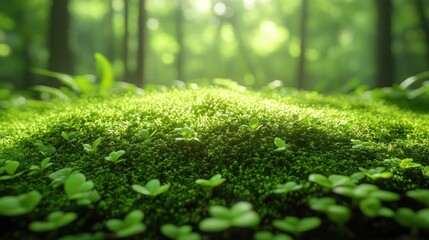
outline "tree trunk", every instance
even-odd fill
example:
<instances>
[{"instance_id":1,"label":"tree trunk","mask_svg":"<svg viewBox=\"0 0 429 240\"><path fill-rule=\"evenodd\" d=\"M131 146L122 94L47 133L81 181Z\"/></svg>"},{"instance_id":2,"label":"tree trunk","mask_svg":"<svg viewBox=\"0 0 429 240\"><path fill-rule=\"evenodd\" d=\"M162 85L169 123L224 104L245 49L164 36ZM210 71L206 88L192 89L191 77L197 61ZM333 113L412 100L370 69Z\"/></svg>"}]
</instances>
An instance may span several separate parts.
<instances>
[{"instance_id":1,"label":"tree trunk","mask_svg":"<svg viewBox=\"0 0 429 240\"><path fill-rule=\"evenodd\" d=\"M52 6L51 4L50 14L48 42L49 55L48 68L51 71L60 72L62 73L73 74L74 70L72 53L69 47L69 35L70 15L68 9L69 0L52 0ZM52 79L48 80L48 85L53 86L59 86L60 84L58 81Z\"/></svg>"},{"instance_id":2,"label":"tree trunk","mask_svg":"<svg viewBox=\"0 0 429 240\"><path fill-rule=\"evenodd\" d=\"M376 87L388 87L394 85L394 66L393 57L391 49L392 42L391 17L393 8L391 0L376 0L376 28L375 49L375 53L376 73L376 77L375 81Z\"/></svg>"},{"instance_id":3,"label":"tree trunk","mask_svg":"<svg viewBox=\"0 0 429 240\"><path fill-rule=\"evenodd\" d=\"M306 85L305 72L306 57L305 55L306 51L307 37L307 31L308 9L308 0L302 0L301 10L300 23L300 55L298 64L297 75L297 88L300 89L304 89Z\"/></svg>"},{"instance_id":4,"label":"tree trunk","mask_svg":"<svg viewBox=\"0 0 429 240\"><path fill-rule=\"evenodd\" d=\"M124 71L123 80L129 82L130 80L130 73L128 61L129 41L129 0L123 0L124 2L124 27L123 46L123 57Z\"/></svg>"},{"instance_id":5,"label":"tree trunk","mask_svg":"<svg viewBox=\"0 0 429 240\"><path fill-rule=\"evenodd\" d=\"M182 11L183 9L183 5L182 0L177 0L176 22L176 38L179 48L179 49L176 56L177 80L184 81L183 72L184 60L184 56L183 35L183 15Z\"/></svg>"},{"instance_id":6,"label":"tree trunk","mask_svg":"<svg viewBox=\"0 0 429 240\"><path fill-rule=\"evenodd\" d=\"M426 67L429 68L429 27L428 18L425 13L425 8L424 4L422 0L414 0L417 13L420 19L421 28L424 33L425 38L426 54L425 52L426 62Z\"/></svg>"},{"instance_id":7,"label":"tree trunk","mask_svg":"<svg viewBox=\"0 0 429 240\"><path fill-rule=\"evenodd\" d=\"M135 85L141 88L144 84L144 67L145 47L146 19L145 0L139 0L139 4L138 25L138 42L137 59L137 63L136 76L134 80Z\"/></svg>"}]
</instances>

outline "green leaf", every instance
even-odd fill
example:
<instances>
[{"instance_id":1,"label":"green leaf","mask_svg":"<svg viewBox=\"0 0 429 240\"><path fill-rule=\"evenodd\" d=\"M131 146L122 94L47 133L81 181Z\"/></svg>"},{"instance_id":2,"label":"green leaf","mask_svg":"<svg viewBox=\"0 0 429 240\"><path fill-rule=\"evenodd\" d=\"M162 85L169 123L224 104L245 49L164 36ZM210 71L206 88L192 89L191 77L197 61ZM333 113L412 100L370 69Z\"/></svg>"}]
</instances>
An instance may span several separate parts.
<instances>
[{"instance_id":1,"label":"green leaf","mask_svg":"<svg viewBox=\"0 0 429 240\"><path fill-rule=\"evenodd\" d=\"M231 219L233 217L232 214L229 209L223 206L212 206L209 208L209 212L212 217L224 219Z\"/></svg>"},{"instance_id":2,"label":"green leaf","mask_svg":"<svg viewBox=\"0 0 429 240\"><path fill-rule=\"evenodd\" d=\"M406 194L407 196L416 200L423 204L425 204L428 208L429 206L429 189L418 189L416 190L412 190L407 192Z\"/></svg>"},{"instance_id":3,"label":"green leaf","mask_svg":"<svg viewBox=\"0 0 429 240\"><path fill-rule=\"evenodd\" d=\"M54 79L58 80L62 83L76 92L80 92L80 89L74 78L69 75L61 73L51 71L44 69L37 68L33 68L32 71L34 73L45 76L50 77Z\"/></svg>"},{"instance_id":4,"label":"green leaf","mask_svg":"<svg viewBox=\"0 0 429 240\"><path fill-rule=\"evenodd\" d=\"M249 211L235 218L231 221L231 224L236 227L240 227L244 228L249 227L253 227L258 225L260 221L260 217L259 216L256 212L252 211Z\"/></svg>"},{"instance_id":5,"label":"green leaf","mask_svg":"<svg viewBox=\"0 0 429 240\"><path fill-rule=\"evenodd\" d=\"M42 196L38 191L34 190L27 193L16 196L5 196L0 198L0 215L5 216L16 216L25 214L32 211L39 203L42 198Z\"/></svg>"},{"instance_id":6,"label":"green leaf","mask_svg":"<svg viewBox=\"0 0 429 240\"><path fill-rule=\"evenodd\" d=\"M213 218L208 218L203 220L199 223L199 227L202 231L211 232L220 232L225 230L229 228L231 225L230 221L225 219Z\"/></svg>"},{"instance_id":7,"label":"green leaf","mask_svg":"<svg viewBox=\"0 0 429 240\"><path fill-rule=\"evenodd\" d=\"M9 175L13 175L16 171L20 164L19 162L15 161L6 161L5 164L4 169Z\"/></svg>"},{"instance_id":8,"label":"green leaf","mask_svg":"<svg viewBox=\"0 0 429 240\"><path fill-rule=\"evenodd\" d=\"M286 145L285 141L280 138L276 137L274 140L275 145L279 148L282 148L286 146Z\"/></svg>"},{"instance_id":9,"label":"green leaf","mask_svg":"<svg viewBox=\"0 0 429 240\"><path fill-rule=\"evenodd\" d=\"M300 219L296 217L291 216L287 216L289 217L286 217L282 220L274 220L273 222L273 226L281 230L286 232L290 232L296 234L301 233L307 231L309 231L318 227L321 225L321 220L317 217L309 217Z\"/></svg>"},{"instance_id":10,"label":"green leaf","mask_svg":"<svg viewBox=\"0 0 429 240\"><path fill-rule=\"evenodd\" d=\"M102 94L106 94L113 87L114 83L114 79L113 68L111 64L105 56L99 53L95 53L94 56L96 61L96 65L100 75L100 93Z\"/></svg>"},{"instance_id":11,"label":"green leaf","mask_svg":"<svg viewBox=\"0 0 429 240\"><path fill-rule=\"evenodd\" d=\"M348 221L351 217L351 213L349 209L347 207L340 205L330 205L326 210L327 215L330 220L338 224L343 224Z\"/></svg>"}]
</instances>

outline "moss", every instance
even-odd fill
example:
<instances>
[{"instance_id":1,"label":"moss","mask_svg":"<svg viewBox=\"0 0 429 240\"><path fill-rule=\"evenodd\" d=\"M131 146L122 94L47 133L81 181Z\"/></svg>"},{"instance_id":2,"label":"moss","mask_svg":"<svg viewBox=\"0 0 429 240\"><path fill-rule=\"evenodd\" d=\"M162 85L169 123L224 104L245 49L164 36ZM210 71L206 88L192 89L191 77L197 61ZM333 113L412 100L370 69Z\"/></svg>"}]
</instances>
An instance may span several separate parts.
<instances>
[{"instance_id":1,"label":"moss","mask_svg":"<svg viewBox=\"0 0 429 240\"><path fill-rule=\"evenodd\" d=\"M49 110L43 109L21 111L15 110L5 111L0 120L0 144L1 158L20 161L22 170L40 162L44 157L32 143L37 139L55 147L57 151L51 158L53 165L47 173L68 166L83 173L88 179L93 181L102 198L88 209L67 201L62 187L55 189L48 185L50 181L45 174L37 178L27 175L0 184L0 195L16 195L32 189L38 189L44 196L41 204L31 215L33 219L41 219L53 210L74 211L79 213L80 221L69 231L92 230L92 225L99 226L98 222L114 217L121 218L134 208L145 211L145 223L152 229L158 229L163 223L186 224L196 224L207 215L207 207L212 204L230 205L241 200L252 202L264 220L261 228L267 228L272 219L297 212L296 207L302 206L306 196L319 193L320 189L306 182L310 173L331 174L353 174L360 167L370 168L385 165L383 159L393 157L403 158L410 157L417 163L428 165L429 115L415 113L374 101L365 101L345 96L325 97L314 93L294 92L285 94L275 93L240 92L213 88L204 88L195 90L171 90L161 93L148 93L142 96L129 95L121 97L97 99L83 99L75 103L51 104ZM168 192L154 199L139 195L130 188L132 184L143 184L154 178L173 184ZM427 181L420 175L397 172L398 177L383 185L387 188L399 191L417 187L428 187ZM203 193L194 182L197 178L207 178L219 172L228 180L214 190L212 199L206 199ZM291 180L307 184L304 189L285 198L271 194L274 185ZM172 130L185 126L191 127L200 141L174 141L178 135ZM125 150L124 162L116 165L103 160L109 153L120 149ZM274 152L275 147L273 142L275 137L283 138L291 147L288 152ZM91 143L99 137L103 139L96 153L85 153L81 143ZM241 125L247 124L252 117L258 118L262 127L253 133ZM136 134L142 128L156 133L146 145ZM351 138L373 143L369 148L353 150ZM77 133L78 142L68 142L60 136L63 131ZM222 119L222 114L230 114L230 119ZM24 230L18 226L11 229L17 232ZM151 230L150 237L160 233Z\"/></svg>"}]
</instances>

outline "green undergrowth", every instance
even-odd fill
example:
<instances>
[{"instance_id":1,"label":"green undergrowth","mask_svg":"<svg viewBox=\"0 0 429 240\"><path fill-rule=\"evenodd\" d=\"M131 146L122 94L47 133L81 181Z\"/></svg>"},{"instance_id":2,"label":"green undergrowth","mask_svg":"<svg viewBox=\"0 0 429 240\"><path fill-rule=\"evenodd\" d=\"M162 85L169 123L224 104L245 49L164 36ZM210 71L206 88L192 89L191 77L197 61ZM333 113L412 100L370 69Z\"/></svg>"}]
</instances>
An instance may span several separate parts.
<instances>
[{"instance_id":1,"label":"green undergrowth","mask_svg":"<svg viewBox=\"0 0 429 240\"><path fill-rule=\"evenodd\" d=\"M135 239L163 239L159 229L163 224L190 225L198 232L198 223L209 216L209 206L218 205L230 207L240 201L250 202L261 218L259 225L243 233L251 236L257 230L273 230L271 222L289 215L304 217L318 215L308 207L308 197L321 197L327 194L327 190L308 180L310 174L334 175L348 175L359 172L359 168L384 167L394 174L390 179L377 179L375 184L383 189L398 193L403 197L408 189L429 188L428 176L418 168L391 168L392 163L384 160L410 158L423 166L429 166L429 115L404 110L375 101L365 101L347 96L324 97L316 93L297 92L269 93L229 90L217 88L203 88L182 90L173 89L163 92L153 92L136 95L83 99L73 103L48 104L35 110L4 110L0 119L0 160L20 162L16 172L22 174L0 182L0 196L16 196L36 189L43 198L34 210L24 215L14 217L0 216L4 231L2 237L56 239L60 236L88 232L103 232L105 239L114 239L116 235L105 226L108 219L122 219L135 209L144 212L145 231ZM100 196L84 206L73 200L73 193L61 186L54 188L48 175L64 167L83 174ZM47 233L31 232L28 227L31 222L43 220L55 211L76 213L78 217L72 224ZM207 191L196 183L196 179L208 179L219 173L226 181ZM284 195L274 193L275 186L292 181L302 184L302 188ZM155 178L169 188L164 192L149 191L146 195L144 186ZM320 239L328 228L317 230L303 239ZM41 161L49 157L51 165L42 170L36 170L32 165L41 166ZM226 235L208 234L213 239L227 239ZM279 150L275 143L276 137L284 141ZM361 182L375 183L368 177ZM93 142L100 138L98 145Z\"/></svg>"}]
</instances>

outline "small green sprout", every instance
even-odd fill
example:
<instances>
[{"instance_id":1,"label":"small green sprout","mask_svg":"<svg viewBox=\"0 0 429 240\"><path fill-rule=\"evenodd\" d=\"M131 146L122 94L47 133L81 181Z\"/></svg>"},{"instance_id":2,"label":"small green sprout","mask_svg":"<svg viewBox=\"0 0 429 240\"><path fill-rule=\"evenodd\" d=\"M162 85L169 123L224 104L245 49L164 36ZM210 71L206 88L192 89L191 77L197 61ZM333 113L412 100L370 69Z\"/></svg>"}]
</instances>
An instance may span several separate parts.
<instances>
[{"instance_id":1,"label":"small green sprout","mask_svg":"<svg viewBox=\"0 0 429 240\"><path fill-rule=\"evenodd\" d=\"M170 186L170 184L167 184L161 185L159 179L152 179L144 186L138 185L136 184L132 185L132 189L137 192L141 194L146 195L153 197L155 197L169 190Z\"/></svg>"},{"instance_id":2,"label":"small green sprout","mask_svg":"<svg viewBox=\"0 0 429 240\"><path fill-rule=\"evenodd\" d=\"M208 179L198 179L194 182L199 185L200 185L202 189L206 192L208 197L210 197L212 196L213 188L222 184L226 179L221 177L223 176L221 174L217 174Z\"/></svg>"},{"instance_id":3,"label":"small green sprout","mask_svg":"<svg viewBox=\"0 0 429 240\"><path fill-rule=\"evenodd\" d=\"M357 173L352 173L354 174L350 175L351 180L352 179L354 183L357 183L364 178L365 178L366 175L364 173L360 172L355 172Z\"/></svg>"},{"instance_id":4,"label":"small green sprout","mask_svg":"<svg viewBox=\"0 0 429 240\"><path fill-rule=\"evenodd\" d=\"M248 125L245 124L241 126L244 127L250 131L250 132L254 132L261 128L263 126L259 124L259 122L258 118L254 117L250 119Z\"/></svg>"},{"instance_id":5,"label":"small green sprout","mask_svg":"<svg viewBox=\"0 0 429 240\"><path fill-rule=\"evenodd\" d=\"M282 139L277 137L274 139L274 143L277 147L277 149L273 150L279 152L288 150L290 147L290 145L285 143L286 142Z\"/></svg>"},{"instance_id":6,"label":"small green sprout","mask_svg":"<svg viewBox=\"0 0 429 240\"><path fill-rule=\"evenodd\" d=\"M376 216L388 217L392 217L395 215L394 211L388 208L384 207L383 208L381 201L377 198L371 197L363 199L359 203L359 207L362 213L371 218L378 217Z\"/></svg>"},{"instance_id":7,"label":"small green sprout","mask_svg":"<svg viewBox=\"0 0 429 240\"><path fill-rule=\"evenodd\" d=\"M396 166L394 165L401 167L399 168L404 169L415 168L422 167L422 165L418 163L414 163L412 158L398 159L400 158L389 158L391 159L386 159L383 161L390 163L390 164Z\"/></svg>"},{"instance_id":8,"label":"small green sprout","mask_svg":"<svg viewBox=\"0 0 429 240\"><path fill-rule=\"evenodd\" d=\"M368 169L362 168L360 166L359 170L372 180L377 180L381 178L384 179L392 178L393 176L393 174L389 172L384 172L385 168L383 167L379 167L367 170Z\"/></svg>"},{"instance_id":9,"label":"small green sprout","mask_svg":"<svg viewBox=\"0 0 429 240\"><path fill-rule=\"evenodd\" d=\"M37 147L41 153L45 156L51 156L56 152L56 148L54 146L50 145L45 145L42 141L38 140L34 142L33 145Z\"/></svg>"},{"instance_id":10,"label":"small green sprout","mask_svg":"<svg viewBox=\"0 0 429 240\"><path fill-rule=\"evenodd\" d=\"M320 226L321 222L320 218L316 217L310 217L302 218L302 219L292 216L288 216L281 220L274 220L272 224L274 227L280 230L291 233L297 236L298 235L304 232L312 230Z\"/></svg>"},{"instance_id":11,"label":"small green sprout","mask_svg":"<svg viewBox=\"0 0 429 240\"><path fill-rule=\"evenodd\" d=\"M337 205L334 198L329 197L326 197L322 198L313 198L309 200L309 204L311 209L325 213L327 215L328 219L337 224L342 227L350 218L351 214L350 210L346 207L342 205Z\"/></svg>"},{"instance_id":12,"label":"small green sprout","mask_svg":"<svg viewBox=\"0 0 429 240\"><path fill-rule=\"evenodd\" d=\"M17 216L25 214L31 212L39 203L42 198L42 196L38 191L34 190L27 193L21 194L17 196L5 196L0 198L0 216Z\"/></svg>"},{"instance_id":13,"label":"small green sprout","mask_svg":"<svg viewBox=\"0 0 429 240\"><path fill-rule=\"evenodd\" d=\"M97 191L93 189L95 184L91 181L86 181L86 177L81 173L75 173L68 176L65 180L64 185L64 189L66 193L69 200L77 200L77 205L89 205L93 202L99 201L100 197Z\"/></svg>"},{"instance_id":14,"label":"small green sprout","mask_svg":"<svg viewBox=\"0 0 429 240\"><path fill-rule=\"evenodd\" d=\"M200 142L200 140L198 138L194 137L194 131L189 127L185 127L181 128L176 128L175 127L174 132L177 132L183 137L175 138L176 141L195 141Z\"/></svg>"},{"instance_id":15,"label":"small green sprout","mask_svg":"<svg viewBox=\"0 0 429 240\"><path fill-rule=\"evenodd\" d=\"M366 142L359 140L355 139L351 139L352 145L353 143L352 149L359 150L357 149L362 149L366 148L374 146L372 145L374 144L370 142Z\"/></svg>"},{"instance_id":16,"label":"small green sprout","mask_svg":"<svg viewBox=\"0 0 429 240\"><path fill-rule=\"evenodd\" d=\"M160 230L163 235L171 239L178 240L201 240L201 236L197 233L192 232L192 227L189 225L178 226L171 224L166 224L162 225Z\"/></svg>"},{"instance_id":17,"label":"small green sprout","mask_svg":"<svg viewBox=\"0 0 429 240\"><path fill-rule=\"evenodd\" d=\"M403 169L416 168L421 167L422 165L418 163L414 163L412 158L406 158L402 160L401 160L399 164L399 167Z\"/></svg>"},{"instance_id":18,"label":"small green sprout","mask_svg":"<svg viewBox=\"0 0 429 240\"><path fill-rule=\"evenodd\" d=\"M411 228L410 229L411 235L414 236L418 236L419 229L429 229L429 208L427 208L420 210L416 212L411 209L407 208L400 208L396 211L395 218L396 222L405 227Z\"/></svg>"},{"instance_id":19,"label":"small green sprout","mask_svg":"<svg viewBox=\"0 0 429 240\"><path fill-rule=\"evenodd\" d=\"M143 139L144 140L143 143L146 144L150 142L152 137L156 134L156 131L155 131L151 133L147 129L143 129L139 131L136 135L138 137Z\"/></svg>"},{"instance_id":20,"label":"small green sprout","mask_svg":"<svg viewBox=\"0 0 429 240\"><path fill-rule=\"evenodd\" d=\"M108 155L110 156L105 157L105 160L110 161L116 164L122 162L126 161L123 159L119 160L120 157L125 154L125 151L124 150L120 150L118 151L113 151Z\"/></svg>"},{"instance_id":21,"label":"small green sprout","mask_svg":"<svg viewBox=\"0 0 429 240\"><path fill-rule=\"evenodd\" d=\"M64 132L64 130L61 134L62 137L66 140L70 142L75 142L79 139L77 139L77 134L74 132Z\"/></svg>"},{"instance_id":22,"label":"small green sprout","mask_svg":"<svg viewBox=\"0 0 429 240\"><path fill-rule=\"evenodd\" d=\"M16 173L16 171L20 164L18 161L6 160L1 159L0 162L0 164L4 165L1 167L0 168L0 180L7 180L15 178L23 174L23 172L20 172Z\"/></svg>"},{"instance_id":23,"label":"small green sprout","mask_svg":"<svg viewBox=\"0 0 429 240\"><path fill-rule=\"evenodd\" d=\"M406 193L407 196L429 207L429 189L419 189L415 190L411 190Z\"/></svg>"},{"instance_id":24,"label":"small green sprout","mask_svg":"<svg viewBox=\"0 0 429 240\"><path fill-rule=\"evenodd\" d=\"M292 191L295 191L300 189L304 186L300 184L298 184L295 182L291 181L284 184L280 184L276 185L276 187L273 192L277 194L286 194Z\"/></svg>"},{"instance_id":25,"label":"small green sprout","mask_svg":"<svg viewBox=\"0 0 429 240\"><path fill-rule=\"evenodd\" d=\"M375 185L369 184L361 184L356 187L344 186L338 187L332 190L335 192L335 193L349 197L356 200L360 200L368 198L374 198L378 199L382 201L396 201L400 199L400 195L389 191L381 190Z\"/></svg>"},{"instance_id":26,"label":"small green sprout","mask_svg":"<svg viewBox=\"0 0 429 240\"><path fill-rule=\"evenodd\" d=\"M124 219L125 220L117 219L113 219L107 220L106 225L109 230L115 233L117 237L122 238L123 238L135 235L144 232L146 229L146 225L142 223L144 217L144 213L140 210L134 210L126 215Z\"/></svg>"},{"instance_id":27,"label":"small green sprout","mask_svg":"<svg viewBox=\"0 0 429 240\"><path fill-rule=\"evenodd\" d=\"M95 153L97 150L98 145L101 143L102 138L100 137L93 141L92 145L88 144L82 144L83 147L85 151L91 153Z\"/></svg>"},{"instance_id":28,"label":"small green sprout","mask_svg":"<svg viewBox=\"0 0 429 240\"><path fill-rule=\"evenodd\" d=\"M65 213L61 211L57 211L50 213L47 218L46 221L35 221L30 224L29 227L30 230L36 232L45 232L54 230L69 224L75 220L76 220L78 216L76 213L72 212Z\"/></svg>"},{"instance_id":29,"label":"small green sprout","mask_svg":"<svg viewBox=\"0 0 429 240\"><path fill-rule=\"evenodd\" d=\"M283 233L275 234L275 235L269 231L259 231L254 234L254 239L257 240L293 240L293 238L288 235Z\"/></svg>"},{"instance_id":30,"label":"small green sprout","mask_svg":"<svg viewBox=\"0 0 429 240\"><path fill-rule=\"evenodd\" d=\"M52 163L50 163L50 157L47 157L41 161L40 166L34 165L33 164L30 168L30 175L39 174L43 173L45 169L50 168L48 167L52 166Z\"/></svg>"},{"instance_id":31,"label":"small green sprout","mask_svg":"<svg viewBox=\"0 0 429 240\"><path fill-rule=\"evenodd\" d=\"M48 175L49 178L52 179L51 185L55 188L60 186L63 185L66 178L73 173L77 173L77 171L73 171L72 168L62 168Z\"/></svg>"},{"instance_id":32,"label":"small green sprout","mask_svg":"<svg viewBox=\"0 0 429 240\"><path fill-rule=\"evenodd\" d=\"M309 176L309 180L321 186L326 188L331 189L342 186L351 186L351 187L355 186L355 182L351 177L342 175L331 175L327 177L320 174L312 174Z\"/></svg>"},{"instance_id":33,"label":"small green sprout","mask_svg":"<svg viewBox=\"0 0 429 240\"><path fill-rule=\"evenodd\" d=\"M227 121L231 120L232 116L231 114L221 114L220 117L221 118L225 121Z\"/></svg>"},{"instance_id":34,"label":"small green sprout","mask_svg":"<svg viewBox=\"0 0 429 240\"><path fill-rule=\"evenodd\" d=\"M239 227L243 228L256 226L259 224L260 220L259 214L252 210L252 204L245 202L238 202L229 209L223 206L213 206L209 207L209 212L211 217L203 220L199 223L199 227L202 231L211 232L220 232L228 229L231 227Z\"/></svg>"}]
</instances>

